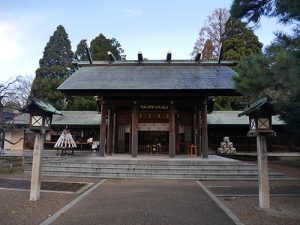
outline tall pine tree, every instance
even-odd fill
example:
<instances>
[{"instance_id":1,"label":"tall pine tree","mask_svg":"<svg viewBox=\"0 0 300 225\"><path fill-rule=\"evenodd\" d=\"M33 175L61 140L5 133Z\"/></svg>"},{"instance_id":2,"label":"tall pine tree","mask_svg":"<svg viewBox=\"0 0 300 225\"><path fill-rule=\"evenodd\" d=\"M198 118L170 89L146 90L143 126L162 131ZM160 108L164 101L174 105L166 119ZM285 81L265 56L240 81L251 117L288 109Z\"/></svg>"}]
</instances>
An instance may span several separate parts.
<instances>
[{"instance_id":1,"label":"tall pine tree","mask_svg":"<svg viewBox=\"0 0 300 225\"><path fill-rule=\"evenodd\" d=\"M242 57L248 56L254 54L260 54L262 51L262 45L259 41L258 38L251 29L247 28L245 23L244 23L238 19L234 19L230 16L225 25L225 31L222 35L223 45L222 60L233 60L240 61ZM215 108L219 110L240 110L246 107L248 99L244 97L233 97L221 96L216 98Z\"/></svg>"},{"instance_id":2,"label":"tall pine tree","mask_svg":"<svg viewBox=\"0 0 300 225\"><path fill-rule=\"evenodd\" d=\"M107 52L109 51L114 55L117 60L124 60L126 59L126 55L124 55L124 51L121 47L121 44L114 38L110 39L106 38L103 34L101 34L96 37L96 38L92 40L90 45L91 51L92 56L93 60L107 60Z\"/></svg>"},{"instance_id":3,"label":"tall pine tree","mask_svg":"<svg viewBox=\"0 0 300 225\"><path fill-rule=\"evenodd\" d=\"M78 61L88 61L88 57L86 49L87 47L86 40L83 39L78 43L77 48L74 55L74 59Z\"/></svg>"},{"instance_id":4,"label":"tall pine tree","mask_svg":"<svg viewBox=\"0 0 300 225\"><path fill-rule=\"evenodd\" d=\"M223 45L223 51L222 55L224 60L235 60L240 61L241 57L253 54L261 53L263 44L259 42L258 38L251 29L247 28L245 23L244 23L238 19L233 19L231 16L226 23L225 27L225 31L222 35Z\"/></svg>"},{"instance_id":5,"label":"tall pine tree","mask_svg":"<svg viewBox=\"0 0 300 225\"><path fill-rule=\"evenodd\" d=\"M39 62L39 67L36 71L36 76L33 82L31 91L31 95L32 95L38 98L46 100L50 102L58 109L63 109L65 102L65 97L57 88L60 84L74 72L74 66L72 65L73 53L71 49L71 44L67 34L63 26L59 25L56 30L51 37L44 50L43 56Z\"/></svg>"}]
</instances>

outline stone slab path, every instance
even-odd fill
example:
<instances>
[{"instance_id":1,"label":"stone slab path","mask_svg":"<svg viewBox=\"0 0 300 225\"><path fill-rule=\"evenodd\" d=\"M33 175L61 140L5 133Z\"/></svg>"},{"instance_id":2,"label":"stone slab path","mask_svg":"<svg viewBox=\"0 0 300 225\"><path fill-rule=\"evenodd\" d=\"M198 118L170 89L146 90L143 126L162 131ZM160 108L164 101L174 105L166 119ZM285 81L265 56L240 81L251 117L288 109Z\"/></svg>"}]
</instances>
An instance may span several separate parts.
<instances>
[{"instance_id":1,"label":"stone slab path","mask_svg":"<svg viewBox=\"0 0 300 225\"><path fill-rule=\"evenodd\" d=\"M55 220L52 224L59 225L69 225L74 224L81 225L105 225L173 225L194 225L198 224L205 225L230 225L235 224L205 192L195 181L177 180L160 180L112 179L106 181Z\"/></svg>"}]
</instances>

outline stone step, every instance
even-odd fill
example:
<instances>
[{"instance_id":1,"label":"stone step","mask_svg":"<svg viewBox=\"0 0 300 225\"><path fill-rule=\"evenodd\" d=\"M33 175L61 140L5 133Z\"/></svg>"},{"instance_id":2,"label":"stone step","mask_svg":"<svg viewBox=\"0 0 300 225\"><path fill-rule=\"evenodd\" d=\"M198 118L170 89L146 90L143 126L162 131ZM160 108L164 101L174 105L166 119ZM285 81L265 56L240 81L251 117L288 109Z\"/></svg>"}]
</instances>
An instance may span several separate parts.
<instances>
[{"instance_id":1,"label":"stone step","mask_svg":"<svg viewBox=\"0 0 300 225\"><path fill-rule=\"evenodd\" d=\"M137 173L116 173L112 172L110 173L88 172L78 172L48 171L43 171L42 175L55 176L68 176L85 177L89 177L112 178L140 178L163 179L188 179L211 180L257 180L258 178L257 174L236 174L232 173L222 174L216 173L194 174L159 174ZM269 178L274 179L279 178L280 180L282 176L276 175L270 175Z\"/></svg>"},{"instance_id":2,"label":"stone step","mask_svg":"<svg viewBox=\"0 0 300 225\"><path fill-rule=\"evenodd\" d=\"M144 164L159 165L163 164L172 165L199 165L197 164L206 165L233 165L246 164L253 165L248 163L247 163L236 160L221 161L219 160L214 161L212 160L192 160L197 158L192 158L189 160L182 160L178 159L166 160L159 159L155 160L135 159L131 159L117 160L101 158L102 159L92 159L65 157L57 157L59 158L55 158L47 159L43 158L43 162L59 163L63 162L70 163L70 162L75 163L83 163L92 164L97 163L114 165L117 164L146 165ZM32 157L25 157L25 162L30 163L32 162Z\"/></svg>"},{"instance_id":3,"label":"stone step","mask_svg":"<svg viewBox=\"0 0 300 225\"><path fill-rule=\"evenodd\" d=\"M64 164L60 165L44 164L43 167L44 168L54 169L59 168L64 168L70 170L84 170L88 169L93 170L127 170L125 171L132 170L137 170L135 171L142 170L151 170L155 171L164 170L170 170L187 171L185 172L194 171L213 171L211 170L228 172L233 171L253 171L257 172L258 168L255 166L216 166L218 165L210 166L173 166L175 165L169 166L149 166L147 165L143 166L139 165L135 166L131 165L104 165L92 164L88 165L84 164ZM30 166L27 167L30 168Z\"/></svg>"},{"instance_id":4,"label":"stone step","mask_svg":"<svg viewBox=\"0 0 300 225\"><path fill-rule=\"evenodd\" d=\"M72 174L80 173L111 174L139 174L147 176L150 175L161 175L163 174L172 176L173 175L179 175L177 174L184 175L201 175L205 174L208 175L212 174L227 175L227 174L232 175L256 175L257 177L257 171L222 171L214 170L206 171L196 170L192 171L172 170L150 170L146 169L136 170L114 170L100 169L90 170L92 169L78 170L77 168L73 169L69 168L43 168L43 172L48 172L69 173L74 173ZM268 176L281 176L281 174L280 174L272 172L268 174L270 175Z\"/></svg>"},{"instance_id":5,"label":"stone step","mask_svg":"<svg viewBox=\"0 0 300 225\"><path fill-rule=\"evenodd\" d=\"M182 160L178 159L162 159L160 158L152 160L142 159L129 159L85 158L71 157L59 157L43 158L43 163L42 174L52 176L66 176L89 177L112 178L140 178L163 179L182 179L227 180L257 180L258 169L257 165L236 160L198 160L194 158ZM25 172L30 174L32 162L32 157L26 157L25 162ZM269 175L270 179L279 179L284 176L269 170Z\"/></svg>"},{"instance_id":6,"label":"stone step","mask_svg":"<svg viewBox=\"0 0 300 225\"><path fill-rule=\"evenodd\" d=\"M183 161L184 162L178 161L167 161L157 162L149 161L143 162L121 161L92 161L88 162L83 160L79 161L73 161L75 160L70 161L65 160L61 161L43 161L43 165L62 166L72 165L74 166L101 167L107 167L111 166L116 167L121 167L125 166L132 167L170 167L172 166L185 168L183 167L208 167L206 168L213 167L217 167L215 166L222 168L228 167L237 168L254 168L258 165L242 162L211 162L199 161L195 162ZM26 160L25 165L32 165L32 161L27 161Z\"/></svg>"},{"instance_id":7,"label":"stone step","mask_svg":"<svg viewBox=\"0 0 300 225\"><path fill-rule=\"evenodd\" d=\"M229 168L236 169L240 168L247 169L253 169L257 168L257 165L253 164L242 164L244 163L238 164L205 164L201 163L195 164L191 164L185 163L187 164L165 163L155 164L151 163L139 164L135 164L125 163L127 162L117 164L111 163L103 163L99 162L91 163L87 163L83 162L79 163L73 162L43 162L43 165L52 166L65 167L63 166L82 167L90 167L94 168L101 167L105 168L103 167L111 168L109 167L118 168L126 167L139 168L147 167L152 168L163 168L167 167L184 168L211 168L215 167L222 168Z\"/></svg>"}]
</instances>

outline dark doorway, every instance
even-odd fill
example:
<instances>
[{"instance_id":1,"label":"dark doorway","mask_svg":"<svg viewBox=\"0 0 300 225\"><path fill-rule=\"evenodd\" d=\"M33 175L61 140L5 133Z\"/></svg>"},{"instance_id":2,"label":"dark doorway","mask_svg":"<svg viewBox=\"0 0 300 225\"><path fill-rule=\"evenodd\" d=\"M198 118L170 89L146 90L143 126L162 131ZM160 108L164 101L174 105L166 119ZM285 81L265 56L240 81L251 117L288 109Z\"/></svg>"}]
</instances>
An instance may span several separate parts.
<instances>
[{"instance_id":1,"label":"dark doorway","mask_svg":"<svg viewBox=\"0 0 300 225\"><path fill-rule=\"evenodd\" d=\"M167 131L139 131L138 134L138 138L139 144L138 142L139 147L138 149L139 153L159 154L168 154L169 136L169 132Z\"/></svg>"}]
</instances>

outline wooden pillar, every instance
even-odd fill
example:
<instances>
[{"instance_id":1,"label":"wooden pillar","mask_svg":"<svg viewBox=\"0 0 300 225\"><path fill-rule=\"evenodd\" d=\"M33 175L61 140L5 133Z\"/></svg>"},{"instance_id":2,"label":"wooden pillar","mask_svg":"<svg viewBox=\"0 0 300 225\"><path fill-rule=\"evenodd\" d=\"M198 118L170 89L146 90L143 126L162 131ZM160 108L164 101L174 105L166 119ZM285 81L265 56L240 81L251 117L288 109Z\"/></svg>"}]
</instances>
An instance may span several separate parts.
<instances>
[{"instance_id":1,"label":"wooden pillar","mask_svg":"<svg viewBox=\"0 0 300 225\"><path fill-rule=\"evenodd\" d=\"M259 206L260 208L269 209L270 207L269 187L268 170L267 149L266 136L262 135L258 135L257 138L257 155L258 159L259 179L258 178L259 186Z\"/></svg>"},{"instance_id":2,"label":"wooden pillar","mask_svg":"<svg viewBox=\"0 0 300 225\"><path fill-rule=\"evenodd\" d=\"M131 133L132 137L131 138L131 153L132 157L137 157L138 151L138 119L137 106L135 105L133 105L132 110L132 120L131 127L132 131Z\"/></svg>"},{"instance_id":3,"label":"wooden pillar","mask_svg":"<svg viewBox=\"0 0 300 225\"><path fill-rule=\"evenodd\" d=\"M196 144L197 146L197 131L196 133L197 129L197 113L194 113L193 116L193 137L192 144Z\"/></svg>"},{"instance_id":4,"label":"wooden pillar","mask_svg":"<svg viewBox=\"0 0 300 225\"><path fill-rule=\"evenodd\" d=\"M113 138L113 114L112 109L109 109L108 112L108 125L107 142L107 151L108 155L112 155Z\"/></svg>"},{"instance_id":5,"label":"wooden pillar","mask_svg":"<svg viewBox=\"0 0 300 225\"><path fill-rule=\"evenodd\" d=\"M116 149L116 114L114 111L113 116L113 139L112 137L113 141L112 148L112 152L115 153Z\"/></svg>"},{"instance_id":6,"label":"wooden pillar","mask_svg":"<svg viewBox=\"0 0 300 225\"><path fill-rule=\"evenodd\" d=\"M202 123L201 125L202 131L201 144L202 154L202 158L208 158L208 136L207 119L207 102L206 99L203 103L201 118Z\"/></svg>"},{"instance_id":7,"label":"wooden pillar","mask_svg":"<svg viewBox=\"0 0 300 225\"><path fill-rule=\"evenodd\" d=\"M175 107L172 103L170 106L169 113L169 156L170 158L174 158L175 156L176 141L175 136L176 138L175 129Z\"/></svg>"},{"instance_id":8,"label":"wooden pillar","mask_svg":"<svg viewBox=\"0 0 300 225\"><path fill-rule=\"evenodd\" d=\"M101 117L100 134L100 146L99 155L103 157L105 156L106 137L106 121L107 109L107 105L106 105L102 103L101 106Z\"/></svg>"},{"instance_id":9,"label":"wooden pillar","mask_svg":"<svg viewBox=\"0 0 300 225\"><path fill-rule=\"evenodd\" d=\"M35 139L33 155L32 170L31 182L30 195L30 201L36 201L40 199L41 178L41 176L43 151L44 147L45 130L43 130L35 134Z\"/></svg>"},{"instance_id":10,"label":"wooden pillar","mask_svg":"<svg viewBox=\"0 0 300 225\"><path fill-rule=\"evenodd\" d=\"M197 108L197 116L196 114L197 118L196 120L197 122L197 137L196 141L197 147L197 156L201 156L201 143L202 145L201 140L201 109L199 108Z\"/></svg>"}]
</instances>

